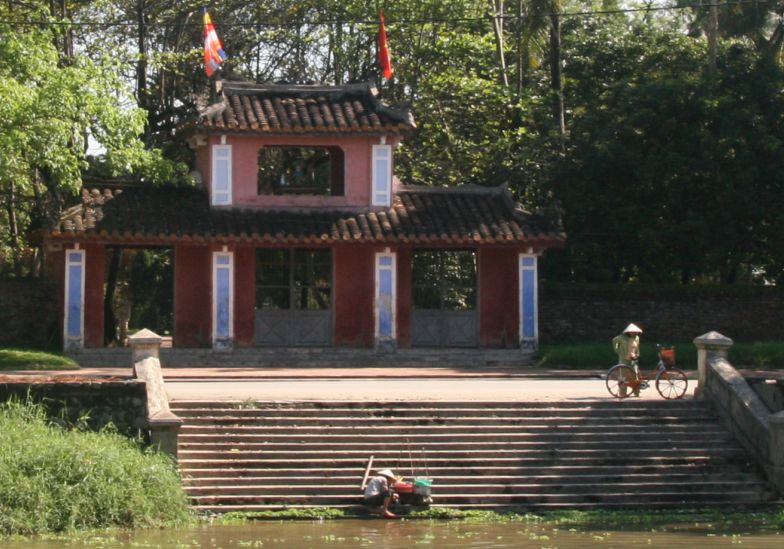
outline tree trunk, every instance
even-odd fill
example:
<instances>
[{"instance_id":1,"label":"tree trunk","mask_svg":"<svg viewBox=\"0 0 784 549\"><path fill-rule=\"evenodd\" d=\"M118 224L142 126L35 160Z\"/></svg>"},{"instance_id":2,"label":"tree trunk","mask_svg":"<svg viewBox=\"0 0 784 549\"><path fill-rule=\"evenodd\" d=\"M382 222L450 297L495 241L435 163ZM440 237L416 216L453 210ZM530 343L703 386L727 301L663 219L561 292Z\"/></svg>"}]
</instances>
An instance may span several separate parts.
<instances>
[{"instance_id":1,"label":"tree trunk","mask_svg":"<svg viewBox=\"0 0 784 549\"><path fill-rule=\"evenodd\" d=\"M344 72L342 56L343 58L343 27L341 22L337 22L334 35L334 40L332 49L333 51L334 77L335 84L339 86L343 83L343 70Z\"/></svg>"},{"instance_id":2,"label":"tree trunk","mask_svg":"<svg viewBox=\"0 0 784 549\"><path fill-rule=\"evenodd\" d=\"M551 88L553 96L552 112L554 120L561 142L561 146L563 149L566 131L565 126L565 121L562 78L561 59L560 19L558 14L554 13L550 15L551 24L550 33L550 50Z\"/></svg>"},{"instance_id":3,"label":"tree trunk","mask_svg":"<svg viewBox=\"0 0 784 549\"><path fill-rule=\"evenodd\" d=\"M22 268L21 261L21 253L19 241L19 235L18 222L16 212L16 192L14 182L9 183L8 201L6 203L7 214L9 223L9 243L11 247L13 263L13 270L17 275L21 275Z\"/></svg>"},{"instance_id":4,"label":"tree trunk","mask_svg":"<svg viewBox=\"0 0 784 549\"><path fill-rule=\"evenodd\" d=\"M718 36L718 9L717 0L711 0L710 6L708 32L708 48L709 66L713 71L716 67L717 48Z\"/></svg>"},{"instance_id":5,"label":"tree trunk","mask_svg":"<svg viewBox=\"0 0 784 549\"><path fill-rule=\"evenodd\" d=\"M151 137L151 133L148 99L147 70L148 60L146 16L145 10L146 6L144 0L138 0L136 7L137 29L137 38L138 60L136 68L136 90L138 106L148 112L148 116L145 124L143 141L146 145L150 145Z\"/></svg>"},{"instance_id":6,"label":"tree trunk","mask_svg":"<svg viewBox=\"0 0 784 549\"><path fill-rule=\"evenodd\" d=\"M527 61L526 57L523 53L523 0L518 0L516 17L517 15L516 41L517 55L517 72L516 93L519 98L522 94L524 79L524 75L528 68L527 66Z\"/></svg>"},{"instance_id":7,"label":"tree trunk","mask_svg":"<svg viewBox=\"0 0 784 549\"><path fill-rule=\"evenodd\" d=\"M499 61L499 65L501 72L500 82L505 88L509 86L504 48L504 0L490 0L494 10L492 17L493 28L495 36L497 53Z\"/></svg>"}]
</instances>

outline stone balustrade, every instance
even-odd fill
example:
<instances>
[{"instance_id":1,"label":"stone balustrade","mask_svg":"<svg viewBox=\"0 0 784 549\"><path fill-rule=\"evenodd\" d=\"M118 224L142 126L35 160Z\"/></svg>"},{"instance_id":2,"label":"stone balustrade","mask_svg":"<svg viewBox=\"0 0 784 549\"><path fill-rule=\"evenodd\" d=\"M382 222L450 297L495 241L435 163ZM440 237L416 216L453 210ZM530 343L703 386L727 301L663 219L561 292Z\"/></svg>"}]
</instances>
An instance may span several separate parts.
<instances>
[{"instance_id":1,"label":"stone balustrade","mask_svg":"<svg viewBox=\"0 0 784 549\"><path fill-rule=\"evenodd\" d=\"M698 372L699 378L696 396L710 401L723 421L762 467L768 478L780 491L784 493L784 411L772 412L760 397L727 359L729 349L733 344L732 340L717 332L710 332L694 339L694 343L698 349Z\"/></svg>"},{"instance_id":2,"label":"stone balustrade","mask_svg":"<svg viewBox=\"0 0 784 549\"><path fill-rule=\"evenodd\" d=\"M180 418L170 411L168 400L165 390L159 355L162 338L150 330L144 329L127 338L132 351L132 361L134 377L145 383L147 399L147 420L150 433L150 443L161 451L170 455L176 459L179 430L183 422Z\"/></svg>"}]
</instances>

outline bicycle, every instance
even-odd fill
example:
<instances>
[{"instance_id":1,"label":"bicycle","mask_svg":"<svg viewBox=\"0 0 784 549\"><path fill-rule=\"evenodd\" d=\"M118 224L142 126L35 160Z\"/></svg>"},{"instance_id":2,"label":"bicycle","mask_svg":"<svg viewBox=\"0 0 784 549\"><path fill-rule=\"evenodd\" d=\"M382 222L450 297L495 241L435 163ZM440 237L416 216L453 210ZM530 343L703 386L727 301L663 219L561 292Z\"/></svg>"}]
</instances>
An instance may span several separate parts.
<instances>
[{"instance_id":1,"label":"bicycle","mask_svg":"<svg viewBox=\"0 0 784 549\"><path fill-rule=\"evenodd\" d=\"M687 377L683 371L675 367L675 348L663 348L657 344L656 346L659 359L655 373L655 385L658 392L663 398L669 400L680 399L685 395L688 385ZM649 387L649 379L639 373L636 359L631 366L624 364L617 364L609 369L606 376L606 386L611 395L619 399L627 398L633 394L639 396L639 391Z\"/></svg>"}]
</instances>

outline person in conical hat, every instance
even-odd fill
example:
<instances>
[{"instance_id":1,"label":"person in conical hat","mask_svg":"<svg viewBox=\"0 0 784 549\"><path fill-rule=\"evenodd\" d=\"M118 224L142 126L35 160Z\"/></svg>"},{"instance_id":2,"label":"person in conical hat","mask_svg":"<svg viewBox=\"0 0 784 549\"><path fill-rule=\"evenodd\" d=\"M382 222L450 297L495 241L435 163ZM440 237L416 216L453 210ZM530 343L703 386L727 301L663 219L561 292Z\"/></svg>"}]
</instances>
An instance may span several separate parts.
<instances>
[{"instance_id":1,"label":"person in conical hat","mask_svg":"<svg viewBox=\"0 0 784 549\"><path fill-rule=\"evenodd\" d=\"M641 329L636 325L634 323L630 323L623 331L624 334L640 334L642 333L642 329Z\"/></svg>"},{"instance_id":2,"label":"person in conical hat","mask_svg":"<svg viewBox=\"0 0 784 549\"><path fill-rule=\"evenodd\" d=\"M639 378L639 368L637 364L640 350L640 335L642 331L636 324L630 323L623 331L623 333L615 337L612 341L613 350L618 356L618 362L634 368L635 375ZM639 396L639 386L635 390L635 396Z\"/></svg>"},{"instance_id":3,"label":"person in conical hat","mask_svg":"<svg viewBox=\"0 0 784 549\"><path fill-rule=\"evenodd\" d=\"M386 518L394 518L397 516L387 509L390 504L397 496L392 489L392 485L400 479L389 469L382 469L368 482L364 491L364 495L363 504L369 508L378 510L381 515Z\"/></svg>"}]
</instances>

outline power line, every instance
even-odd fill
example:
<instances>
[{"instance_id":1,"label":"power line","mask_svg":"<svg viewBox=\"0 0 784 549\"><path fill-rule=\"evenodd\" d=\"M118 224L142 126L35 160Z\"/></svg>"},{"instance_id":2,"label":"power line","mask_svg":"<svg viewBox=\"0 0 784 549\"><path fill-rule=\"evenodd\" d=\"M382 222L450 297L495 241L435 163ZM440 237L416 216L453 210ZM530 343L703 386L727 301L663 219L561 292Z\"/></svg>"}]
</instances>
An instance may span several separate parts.
<instances>
[{"instance_id":1,"label":"power line","mask_svg":"<svg viewBox=\"0 0 784 549\"><path fill-rule=\"evenodd\" d=\"M215 23L217 27L224 29L238 27L242 28L273 29L300 28L304 26L341 25L361 25L374 26L378 25L378 20L340 19L325 19L315 20L303 19L299 21L277 22L234 22L226 24ZM545 17L571 18L576 17L590 17L623 14L689 10L695 8L710 8L708 4L701 2L688 4L665 6L653 6L599 10L590 10L567 12L551 12L540 14ZM506 21L514 21L518 19L527 19L531 16L512 14L487 14L481 16L467 17L396 18L386 16L386 23L388 27L404 25L419 25L428 24L439 25L483 22L493 19L502 19ZM16 26L54 26L87 28L138 27L138 21L118 20L104 22L55 19L49 20L37 20L5 19L4 22ZM198 21L179 23L155 22L148 19L144 21L147 27L186 27L201 28L202 23ZM727 0L715 3L717 7L724 7L746 5L758 5L768 3L763 0Z\"/></svg>"}]
</instances>

